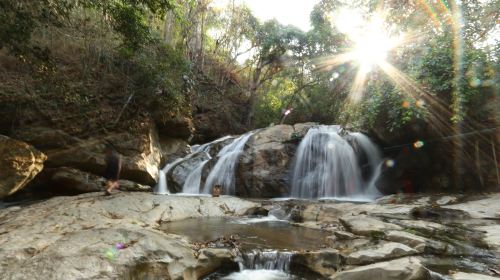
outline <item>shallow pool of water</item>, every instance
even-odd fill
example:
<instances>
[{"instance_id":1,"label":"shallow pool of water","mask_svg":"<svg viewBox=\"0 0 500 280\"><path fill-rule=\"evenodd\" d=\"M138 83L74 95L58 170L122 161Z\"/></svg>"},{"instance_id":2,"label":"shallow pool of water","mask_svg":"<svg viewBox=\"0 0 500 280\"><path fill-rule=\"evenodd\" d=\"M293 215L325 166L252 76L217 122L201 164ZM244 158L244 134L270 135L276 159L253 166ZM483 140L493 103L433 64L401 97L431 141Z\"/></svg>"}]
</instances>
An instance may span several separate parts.
<instances>
[{"instance_id":1,"label":"shallow pool of water","mask_svg":"<svg viewBox=\"0 0 500 280\"><path fill-rule=\"evenodd\" d=\"M166 223L161 226L162 230L168 233L186 236L193 242L205 242L217 239L223 236L238 235L242 249L272 249L296 251L297 250L312 250L319 249L326 244L326 239L330 234L326 232L292 225L287 222L270 217L265 217L261 218L202 218L190 219Z\"/></svg>"}]
</instances>

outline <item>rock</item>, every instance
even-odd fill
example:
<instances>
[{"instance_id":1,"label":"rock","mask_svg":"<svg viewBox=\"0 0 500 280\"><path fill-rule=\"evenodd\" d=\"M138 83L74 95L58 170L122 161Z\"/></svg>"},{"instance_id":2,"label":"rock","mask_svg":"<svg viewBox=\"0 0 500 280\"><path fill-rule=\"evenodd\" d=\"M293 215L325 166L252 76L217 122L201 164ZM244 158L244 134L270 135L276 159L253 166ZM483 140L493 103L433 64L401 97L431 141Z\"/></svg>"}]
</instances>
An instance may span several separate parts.
<instances>
[{"instance_id":1,"label":"rock","mask_svg":"<svg viewBox=\"0 0 500 280\"><path fill-rule=\"evenodd\" d=\"M49 181L47 182L48 186L51 190L55 190L62 193L71 194L79 194L91 192L105 191L106 187L106 179L102 177L71 168L67 167L62 167L50 171L51 175ZM119 180L120 186L120 190L129 191L151 191L151 186L143 185L127 180Z\"/></svg>"},{"instance_id":2,"label":"rock","mask_svg":"<svg viewBox=\"0 0 500 280\"><path fill-rule=\"evenodd\" d=\"M426 238L422 237L403 231L389 231L386 235L386 239L390 241L402 243L415 249L421 253L424 251L426 244L430 243L430 240Z\"/></svg>"},{"instance_id":3,"label":"rock","mask_svg":"<svg viewBox=\"0 0 500 280\"><path fill-rule=\"evenodd\" d=\"M184 272L184 277L191 279L199 279L204 276L216 270L225 264L228 264L234 262L234 257L232 254L230 249L222 248L208 248L206 249L201 249L197 264L195 267L189 268Z\"/></svg>"},{"instance_id":4,"label":"rock","mask_svg":"<svg viewBox=\"0 0 500 280\"><path fill-rule=\"evenodd\" d=\"M341 240L352 240L357 238L357 236L349 232L343 231L335 231L334 234L336 238L336 239Z\"/></svg>"},{"instance_id":5,"label":"rock","mask_svg":"<svg viewBox=\"0 0 500 280\"><path fill-rule=\"evenodd\" d=\"M187 142L181 139L166 137L164 137L159 140L161 151L161 162L160 167L163 167L167 162L171 162L177 158L183 157L187 155L191 150Z\"/></svg>"},{"instance_id":6,"label":"rock","mask_svg":"<svg viewBox=\"0 0 500 280\"><path fill-rule=\"evenodd\" d=\"M500 252L500 225L496 224L498 225L493 225L483 226L477 227L477 229L485 233L484 241L488 244L488 246Z\"/></svg>"},{"instance_id":7,"label":"rock","mask_svg":"<svg viewBox=\"0 0 500 280\"><path fill-rule=\"evenodd\" d=\"M83 141L76 137L74 137L65 132L64 131L47 127L26 127L19 129L15 132L14 137L15 137L29 143L34 146L43 151L54 149L59 149L64 147L68 147L79 144Z\"/></svg>"},{"instance_id":8,"label":"rock","mask_svg":"<svg viewBox=\"0 0 500 280\"><path fill-rule=\"evenodd\" d=\"M68 135L60 131L34 127L22 128L26 131L16 133L22 135L26 139L33 141L36 147L41 149L47 156L46 166L55 168L60 167L70 167L98 175L103 175L105 166L105 152L104 152L106 140L112 142L123 158L123 164L120 177L129 180L148 185L155 185L158 179L158 169L161 159L161 150L158 137L155 126L149 122L145 122L142 126L135 134L129 133L111 133L99 138L79 139ZM55 140L50 146L44 143Z\"/></svg>"},{"instance_id":9,"label":"rock","mask_svg":"<svg viewBox=\"0 0 500 280\"><path fill-rule=\"evenodd\" d=\"M458 198L453 196L444 196L435 201L437 204L441 206L449 204L454 203L458 200Z\"/></svg>"},{"instance_id":10,"label":"rock","mask_svg":"<svg viewBox=\"0 0 500 280\"><path fill-rule=\"evenodd\" d=\"M6 136L0 135L0 198L2 198L12 194L26 186L43 168L47 156L26 143L12 139Z\"/></svg>"},{"instance_id":11,"label":"rock","mask_svg":"<svg viewBox=\"0 0 500 280\"><path fill-rule=\"evenodd\" d=\"M160 223L194 217L202 217L240 215L259 204L232 197L209 198L160 196L147 193L121 193L105 197L101 194L88 194L66 197L57 197L21 208L13 212L9 208L0 210L0 218L2 222L0 238L0 274L3 279L182 279L197 279L205 273L208 268L216 269L216 260L226 259L227 253L215 253L209 249L198 259L194 256L192 246L185 239L158 230ZM118 243L123 243L123 249L114 249ZM214 262L210 264L212 256L216 256Z\"/></svg>"},{"instance_id":12,"label":"rock","mask_svg":"<svg viewBox=\"0 0 500 280\"><path fill-rule=\"evenodd\" d=\"M418 259L413 257L399 259L368 265L340 272L332 276L330 279L335 280L360 280L373 279L396 280L427 280L431 278L429 273Z\"/></svg>"},{"instance_id":13,"label":"rock","mask_svg":"<svg viewBox=\"0 0 500 280\"><path fill-rule=\"evenodd\" d=\"M489 194L487 198L477 199L463 203L456 204L443 206L443 208L454 209L460 210L465 212L469 214L472 218L483 219L500 219L500 203L497 202L500 201L500 193L495 193L493 194Z\"/></svg>"},{"instance_id":14,"label":"rock","mask_svg":"<svg viewBox=\"0 0 500 280\"><path fill-rule=\"evenodd\" d=\"M494 277L486 275L475 273L456 272L451 275L451 279L456 280L496 280L500 279L499 277Z\"/></svg>"},{"instance_id":15,"label":"rock","mask_svg":"<svg viewBox=\"0 0 500 280\"><path fill-rule=\"evenodd\" d=\"M385 231L392 230L401 230L402 228L397 225L384 222L374 218L369 217L365 215L353 216L346 215L339 219L342 224L350 231L355 234L367 236L380 234Z\"/></svg>"},{"instance_id":16,"label":"rock","mask_svg":"<svg viewBox=\"0 0 500 280\"><path fill-rule=\"evenodd\" d=\"M206 152L199 152L194 154L183 160L174 166L172 168L167 174L169 182L171 182L174 184L169 184L169 188L171 192L180 192L187 178L192 171L199 166L202 162L211 159Z\"/></svg>"},{"instance_id":17,"label":"rock","mask_svg":"<svg viewBox=\"0 0 500 280\"><path fill-rule=\"evenodd\" d=\"M297 138L303 138L307 133L309 129L313 127L318 125L318 123L308 122L310 123L302 123L296 124L293 126L294 132L293 136Z\"/></svg>"},{"instance_id":18,"label":"rock","mask_svg":"<svg viewBox=\"0 0 500 280\"><path fill-rule=\"evenodd\" d=\"M281 197L289 195L290 177L289 172L296 147L295 144L285 142L290 140L294 131L292 126L286 125L277 125L259 131L252 136L247 143L247 147L238 165L236 175L237 181L236 195L246 197Z\"/></svg>"},{"instance_id":19,"label":"rock","mask_svg":"<svg viewBox=\"0 0 500 280\"><path fill-rule=\"evenodd\" d=\"M331 249L322 250L313 252L299 253L294 255L291 260L291 264L292 272L300 274L305 272L308 273L312 272L320 275L323 277L328 277L335 273L341 266L342 258L340 254L337 250Z\"/></svg>"},{"instance_id":20,"label":"rock","mask_svg":"<svg viewBox=\"0 0 500 280\"><path fill-rule=\"evenodd\" d=\"M356 265L367 264L389 259L402 257L412 255L417 253L417 251L403 244L399 243L392 242L388 242L383 244L376 247L368 248L359 250L348 255L346 260L347 264Z\"/></svg>"},{"instance_id":21,"label":"rock","mask_svg":"<svg viewBox=\"0 0 500 280\"><path fill-rule=\"evenodd\" d=\"M410 212L410 214L413 218L424 219L466 219L471 218L469 214L463 211L457 209L453 209L443 208L437 205L432 206L426 205L428 206L421 206L413 208Z\"/></svg>"},{"instance_id":22,"label":"rock","mask_svg":"<svg viewBox=\"0 0 500 280\"><path fill-rule=\"evenodd\" d=\"M393 222L396 222L401 226L405 228L415 229L419 231L421 231L425 233L430 234L436 233L436 232L445 230L447 227L441 224L434 222L422 220L400 220L396 221Z\"/></svg>"},{"instance_id":23,"label":"rock","mask_svg":"<svg viewBox=\"0 0 500 280\"><path fill-rule=\"evenodd\" d=\"M178 138L184 140L188 140L192 137L195 130L192 119L188 117L180 116L170 116L166 117L160 116L155 116L155 119L161 119L161 121L155 121L158 128L159 135L163 138L164 137L169 137Z\"/></svg>"},{"instance_id":24,"label":"rock","mask_svg":"<svg viewBox=\"0 0 500 280\"><path fill-rule=\"evenodd\" d=\"M345 214L342 210L333 205L319 205L313 204L315 205L309 205L304 209L303 214L303 219L307 221L330 222L336 221L341 216Z\"/></svg>"}]
</instances>

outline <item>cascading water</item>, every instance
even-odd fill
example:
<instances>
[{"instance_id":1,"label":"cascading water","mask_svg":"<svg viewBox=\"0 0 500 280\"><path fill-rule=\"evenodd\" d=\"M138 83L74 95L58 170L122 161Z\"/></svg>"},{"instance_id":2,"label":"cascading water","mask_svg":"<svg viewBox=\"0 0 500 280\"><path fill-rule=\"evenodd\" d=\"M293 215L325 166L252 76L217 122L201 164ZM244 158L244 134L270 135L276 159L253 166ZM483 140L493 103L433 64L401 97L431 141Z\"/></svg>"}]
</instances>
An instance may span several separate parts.
<instances>
[{"instance_id":1,"label":"cascading water","mask_svg":"<svg viewBox=\"0 0 500 280\"><path fill-rule=\"evenodd\" d=\"M371 173L367 180L364 181L366 186L365 193L367 196L376 197L381 195L377 188L375 184L381 172L383 160L382 159L382 155L378 148L374 144L367 136L361 133L357 132L349 133L349 135L353 137L367 156L369 166L371 170Z\"/></svg>"},{"instance_id":2,"label":"cascading water","mask_svg":"<svg viewBox=\"0 0 500 280\"><path fill-rule=\"evenodd\" d=\"M255 132L249 132L237 138L230 144L224 147L218 154L218 160L208 176L203 189L203 193L210 193L212 187L217 184L222 186L223 192L224 194L235 195L235 170L239 156L243 150L245 145L248 140Z\"/></svg>"},{"instance_id":3,"label":"cascading water","mask_svg":"<svg viewBox=\"0 0 500 280\"><path fill-rule=\"evenodd\" d=\"M299 279L289 274L291 260L294 253L288 252L282 252L274 250L268 250L264 251L258 250L254 250L250 252L244 253L238 258L238 262L240 269L240 271L221 278L224 280L245 280L250 279L273 280L282 280Z\"/></svg>"},{"instance_id":4,"label":"cascading water","mask_svg":"<svg viewBox=\"0 0 500 280\"><path fill-rule=\"evenodd\" d=\"M252 250L251 252L243 253L238 262L240 270L251 269L277 270L286 272L290 271L290 264L293 253L273 250L267 250L263 251L259 250Z\"/></svg>"},{"instance_id":5,"label":"cascading water","mask_svg":"<svg viewBox=\"0 0 500 280\"><path fill-rule=\"evenodd\" d=\"M305 198L336 197L352 197L371 196L375 195L373 188L375 180L374 176L378 175L379 171L372 172L372 177L366 182L362 179L361 169L358 163L357 156L350 143L340 136L341 129L340 126L318 126L310 129L300 144L295 157L295 165L293 173L292 193L292 197ZM352 136L359 144L368 157L368 162L376 168L381 162L379 154L375 147L366 136L359 133L353 133ZM373 184L373 187L368 185Z\"/></svg>"},{"instance_id":6,"label":"cascading water","mask_svg":"<svg viewBox=\"0 0 500 280\"><path fill-rule=\"evenodd\" d=\"M202 172L205 165L205 164L209 162L209 160L205 160L198 165L188 176L183 186L182 192L184 193L193 194L199 194L200 192L200 187ZM211 158L210 156L209 159Z\"/></svg>"},{"instance_id":7,"label":"cascading water","mask_svg":"<svg viewBox=\"0 0 500 280\"><path fill-rule=\"evenodd\" d=\"M159 182L157 186L156 187L155 193L158 194L163 195L170 194L170 193L168 189L168 185L167 181L166 176L170 170L172 168L178 163L184 159L180 158L168 164L161 170L159 170Z\"/></svg>"}]
</instances>

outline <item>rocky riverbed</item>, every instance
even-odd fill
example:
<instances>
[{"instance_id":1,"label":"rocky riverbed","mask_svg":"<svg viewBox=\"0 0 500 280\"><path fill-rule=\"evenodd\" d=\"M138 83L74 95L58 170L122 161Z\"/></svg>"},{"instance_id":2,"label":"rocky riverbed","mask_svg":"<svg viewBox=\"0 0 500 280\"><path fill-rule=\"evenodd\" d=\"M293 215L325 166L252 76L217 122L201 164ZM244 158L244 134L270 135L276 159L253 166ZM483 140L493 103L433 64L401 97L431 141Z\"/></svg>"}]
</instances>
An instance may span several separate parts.
<instances>
[{"instance_id":1,"label":"rocky riverbed","mask_svg":"<svg viewBox=\"0 0 500 280\"><path fill-rule=\"evenodd\" d=\"M437 197L388 196L371 203L358 203L327 200L320 201L292 200L247 200L226 196L217 198L203 197L161 196L148 193L122 193L107 197L97 193L55 198L33 204L8 207L0 210L0 274L3 279L199 279L217 271L222 267L237 261L239 236L222 236L217 240L208 240L203 244L179 233L173 234L164 230L164 225L195 217L201 223L207 217L221 217L237 219L242 216L271 214L275 217L288 219L292 226L321 230L327 237L318 249L293 250L287 272L297 275L314 275L314 279L494 279L500 276L500 194L494 194L467 198L451 196Z\"/></svg>"}]
</instances>

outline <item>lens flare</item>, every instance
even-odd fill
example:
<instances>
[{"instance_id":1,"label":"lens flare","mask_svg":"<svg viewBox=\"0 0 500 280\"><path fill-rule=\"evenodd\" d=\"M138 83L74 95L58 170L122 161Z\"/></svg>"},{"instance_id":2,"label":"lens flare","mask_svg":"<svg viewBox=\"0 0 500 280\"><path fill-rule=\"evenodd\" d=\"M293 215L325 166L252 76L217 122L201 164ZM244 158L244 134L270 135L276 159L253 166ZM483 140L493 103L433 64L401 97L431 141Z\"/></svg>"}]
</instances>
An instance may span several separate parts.
<instances>
[{"instance_id":1,"label":"lens flare","mask_svg":"<svg viewBox=\"0 0 500 280\"><path fill-rule=\"evenodd\" d=\"M109 248L111 249L107 249L104 254L105 257L109 259L108 260L112 261L115 260L118 255L118 250L115 248Z\"/></svg>"},{"instance_id":2,"label":"lens flare","mask_svg":"<svg viewBox=\"0 0 500 280\"><path fill-rule=\"evenodd\" d=\"M380 12L373 14L369 18L359 10L343 9L334 14L334 22L336 29L345 34L349 40L354 44L350 51L334 56L319 64L319 69L331 69L336 66L351 62L355 62L358 67L357 73L349 95L350 100L354 102L360 101L363 93L368 74L383 63L387 63L386 61L390 51L399 45L403 42L403 36L391 36L387 25L385 19L384 13ZM331 77L330 81L336 78Z\"/></svg>"},{"instance_id":3,"label":"lens flare","mask_svg":"<svg viewBox=\"0 0 500 280\"><path fill-rule=\"evenodd\" d=\"M416 149L419 149L423 147L424 146L424 142L420 140L417 141L413 143L413 147Z\"/></svg>"}]
</instances>

